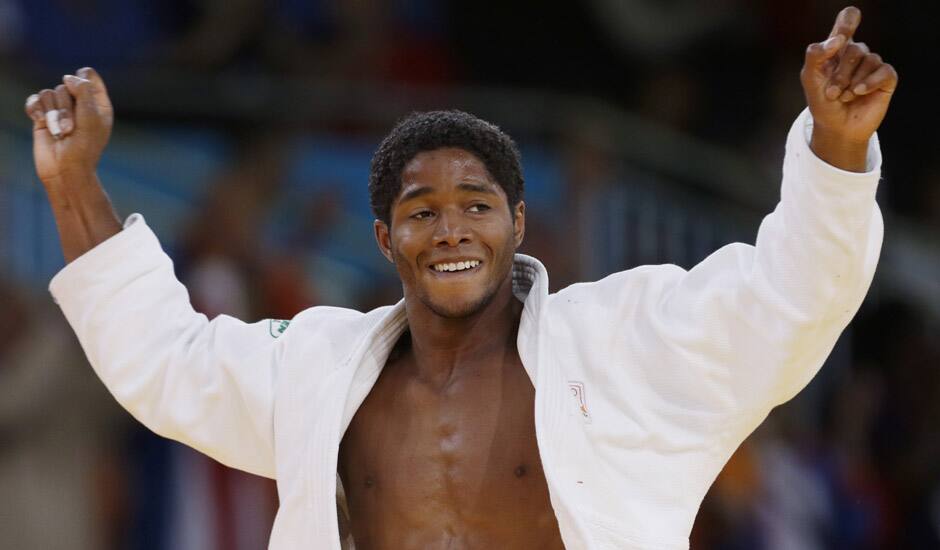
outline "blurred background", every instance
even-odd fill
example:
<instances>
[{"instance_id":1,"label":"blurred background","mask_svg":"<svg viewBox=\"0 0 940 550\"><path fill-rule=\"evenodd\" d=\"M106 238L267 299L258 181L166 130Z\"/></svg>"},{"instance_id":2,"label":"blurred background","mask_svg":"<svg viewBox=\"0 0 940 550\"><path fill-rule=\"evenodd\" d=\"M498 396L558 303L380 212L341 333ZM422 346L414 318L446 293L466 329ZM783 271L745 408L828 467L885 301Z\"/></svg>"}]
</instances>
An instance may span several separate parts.
<instances>
[{"instance_id":1,"label":"blurred background","mask_svg":"<svg viewBox=\"0 0 940 550\"><path fill-rule=\"evenodd\" d=\"M63 262L53 221L32 165L30 125L21 108L27 96L85 65L95 66L108 84L116 112L115 132L98 171L121 216L140 211L159 235L200 312L251 318L288 318L310 305L325 304L368 309L400 298L397 278L375 249L366 187L371 153L397 119L415 109L462 108L498 124L518 141L523 155L529 211L525 251L547 264L554 289L646 263L674 263L688 268L728 241L754 242L758 224L777 202L785 133L804 105L798 76L805 46L826 37L843 2L804 0L617 0L488 2L416 0L0 0L0 548L75 549L256 549L265 547L277 501L273 483L234 471L150 433L119 408L96 378L45 287ZM902 81L881 133L885 162L878 198L886 219L885 245L873 288L820 374L797 399L779 408L740 448L707 496L692 534L692 549L811 549L940 548L940 166L937 104L931 76L938 2L860 2L864 18L857 36L897 67Z\"/></svg>"}]
</instances>

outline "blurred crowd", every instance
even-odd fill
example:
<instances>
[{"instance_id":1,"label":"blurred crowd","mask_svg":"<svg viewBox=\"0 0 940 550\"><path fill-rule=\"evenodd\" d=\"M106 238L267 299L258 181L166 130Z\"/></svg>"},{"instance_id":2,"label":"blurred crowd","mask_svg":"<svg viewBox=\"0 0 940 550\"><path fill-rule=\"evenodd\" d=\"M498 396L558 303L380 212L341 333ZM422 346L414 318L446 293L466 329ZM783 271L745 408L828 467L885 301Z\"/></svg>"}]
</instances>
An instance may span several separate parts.
<instances>
[{"instance_id":1,"label":"blurred crowd","mask_svg":"<svg viewBox=\"0 0 940 550\"><path fill-rule=\"evenodd\" d=\"M726 147L778 172L785 132L803 104L798 75L805 44L825 39L839 2L593 0L581 3L402 0L163 0L0 0L0 75L38 90L83 65L93 65L107 78L153 69L161 74L232 73L271 77L455 88L486 85L595 96L689 136ZM114 137L122 164L102 168L131 180L135 170L193 183L183 190L154 186L186 207L169 217L156 202L125 192L118 204L122 216L137 210L153 222L198 310L209 316L288 319L304 308L323 303L367 310L400 299L395 273L374 248L366 187L369 157L382 133L376 128L267 125L161 111L158 96L121 110L121 89L113 89L120 124L148 137ZM940 540L940 345L935 337L938 320L918 304L882 289L877 278L871 294L816 380L795 400L777 409L734 455L706 498L692 534L692 550L939 548ZM222 467L193 451L149 433L118 407L92 373L73 335L45 291L46 280L24 280L0 263L0 509L0 548L256 549L265 546L278 499L272 482ZM753 242L756 224L735 225L703 207L727 200L704 189L687 190L617 156L606 121L588 118L560 122L556 136L520 135L529 204L525 251L547 264L553 289L646 263L673 262L687 268L727 241ZM879 201L886 212L935 236L940 226L940 169L926 111L931 91L914 65L937 6L861 2L864 18L859 36L898 68L902 84L881 135L886 162ZM157 159L180 144L212 161L203 172L187 171L184 155ZM0 200L4 194L15 160L0 155ZM106 187L121 196L121 182L102 178Z\"/></svg>"}]
</instances>

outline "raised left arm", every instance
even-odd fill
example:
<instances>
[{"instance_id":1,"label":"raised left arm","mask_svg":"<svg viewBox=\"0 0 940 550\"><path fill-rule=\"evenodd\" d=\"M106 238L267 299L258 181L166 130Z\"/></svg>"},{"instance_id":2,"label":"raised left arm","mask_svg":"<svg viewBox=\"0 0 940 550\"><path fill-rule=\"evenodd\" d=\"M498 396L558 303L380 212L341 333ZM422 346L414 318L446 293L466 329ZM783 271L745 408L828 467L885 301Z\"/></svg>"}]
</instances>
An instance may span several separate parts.
<instances>
[{"instance_id":1,"label":"raised left arm","mask_svg":"<svg viewBox=\"0 0 940 550\"><path fill-rule=\"evenodd\" d=\"M677 425L687 420L688 411L708 411L735 424L743 437L774 407L790 399L811 380L862 303L872 281L882 245L883 222L875 197L880 177L881 156L875 131L883 118L898 78L893 69L850 40L861 17L857 9L848 7L839 14L830 40L808 47L802 80L810 106L793 125L787 140L780 203L761 223L754 246L737 242L722 247L688 271L676 266L645 266L612 275L599 282L565 288L555 301L573 342L589 342L588 349L604 350L597 369L624 372L622 388L609 383L611 394L637 396L637 380L642 380L644 389L666 411L674 411Z\"/></svg>"}]
</instances>

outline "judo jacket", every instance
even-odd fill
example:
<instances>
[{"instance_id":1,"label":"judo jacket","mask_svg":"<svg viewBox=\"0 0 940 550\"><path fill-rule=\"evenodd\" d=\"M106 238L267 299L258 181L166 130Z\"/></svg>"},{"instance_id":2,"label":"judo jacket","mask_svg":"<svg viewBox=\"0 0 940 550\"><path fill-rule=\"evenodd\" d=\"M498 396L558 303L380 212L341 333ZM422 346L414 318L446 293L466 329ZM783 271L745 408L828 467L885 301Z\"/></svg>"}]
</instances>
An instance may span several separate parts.
<instances>
[{"instance_id":1,"label":"judo jacket","mask_svg":"<svg viewBox=\"0 0 940 550\"><path fill-rule=\"evenodd\" d=\"M787 141L780 201L760 225L755 244L729 243L689 270L672 265L642 266L549 294L547 271L537 259L517 254L513 270L513 293L524 303L517 340L519 355L535 389L536 437L551 500L565 546L570 549L685 549L698 508L710 485L738 445L762 422L772 408L792 398L812 379L859 307L872 281L882 242L883 223L875 197L882 162L876 135L870 140L867 173L850 173L821 162L807 146L813 120L805 110L793 125ZM277 480L280 504L270 541L271 549L340 549L336 502L338 449L345 429L376 381L392 348L408 324L402 302L367 312L331 307L311 307L289 321L266 320L249 324L224 315L210 321L192 309L187 291L174 275L173 264L140 214L133 214L122 231L70 263L50 282L50 291L74 329L94 369L117 400L150 430L188 445L229 466Z\"/></svg>"}]
</instances>

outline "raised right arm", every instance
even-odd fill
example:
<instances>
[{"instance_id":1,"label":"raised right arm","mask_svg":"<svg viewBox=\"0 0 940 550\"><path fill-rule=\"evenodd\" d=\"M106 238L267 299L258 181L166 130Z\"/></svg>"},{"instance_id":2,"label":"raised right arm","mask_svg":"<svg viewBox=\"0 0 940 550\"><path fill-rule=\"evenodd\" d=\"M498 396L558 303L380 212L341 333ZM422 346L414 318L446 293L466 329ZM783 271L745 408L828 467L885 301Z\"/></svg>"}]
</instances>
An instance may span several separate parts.
<instances>
[{"instance_id":1,"label":"raised right arm","mask_svg":"<svg viewBox=\"0 0 940 550\"><path fill-rule=\"evenodd\" d=\"M103 81L91 68L64 78L65 85L30 96L25 109L34 122L34 154L37 171L53 209L67 266L53 278L49 288L81 343L90 362L113 396L133 415L154 432L190 446L227 465L268 477L275 477L274 442L274 387L284 339L277 339L284 327L267 321L250 324L222 315L210 321L192 309L187 291L174 275L173 263L139 214L129 217L123 228L94 172L110 134L114 114Z\"/></svg>"}]
</instances>

